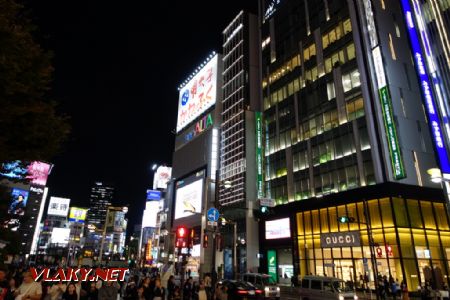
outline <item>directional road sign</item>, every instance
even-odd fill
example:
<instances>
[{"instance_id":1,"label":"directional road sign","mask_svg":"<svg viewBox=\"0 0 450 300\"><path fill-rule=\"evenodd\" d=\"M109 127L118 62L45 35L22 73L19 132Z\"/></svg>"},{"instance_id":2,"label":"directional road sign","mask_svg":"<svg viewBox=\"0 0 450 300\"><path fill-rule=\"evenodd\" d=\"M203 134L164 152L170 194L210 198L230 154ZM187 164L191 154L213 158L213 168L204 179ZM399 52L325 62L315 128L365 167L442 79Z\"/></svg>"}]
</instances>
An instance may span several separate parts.
<instances>
[{"instance_id":1,"label":"directional road sign","mask_svg":"<svg viewBox=\"0 0 450 300\"><path fill-rule=\"evenodd\" d=\"M207 219L208 221L217 222L219 218L220 213L219 212L216 208L212 207L213 208L208 209L207 214Z\"/></svg>"}]
</instances>

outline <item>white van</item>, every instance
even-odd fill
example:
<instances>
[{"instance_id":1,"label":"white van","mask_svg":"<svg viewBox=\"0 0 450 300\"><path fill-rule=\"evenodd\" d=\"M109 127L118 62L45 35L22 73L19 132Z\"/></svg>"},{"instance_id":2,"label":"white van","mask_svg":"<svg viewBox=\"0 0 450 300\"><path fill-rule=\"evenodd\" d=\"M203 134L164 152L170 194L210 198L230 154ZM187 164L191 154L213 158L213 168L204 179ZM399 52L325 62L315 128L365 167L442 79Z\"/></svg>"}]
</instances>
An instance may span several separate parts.
<instances>
[{"instance_id":1,"label":"white van","mask_svg":"<svg viewBox=\"0 0 450 300\"><path fill-rule=\"evenodd\" d=\"M314 276L306 276L301 280L300 297L301 300L320 300L325 299L348 300L358 300L358 296L356 294L354 290L346 286L344 281L340 279L332 277Z\"/></svg>"},{"instance_id":2,"label":"white van","mask_svg":"<svg viewBox=\"0 0 450 300\"><path fill-rule=\"evenodd\" d=\"M270 275L265 274L253 273L246 273L241 276L242 280L249 283L259 289L264 291L263 299L273 299L280 300L280 288Z\"/></svg>"}]
</instances>

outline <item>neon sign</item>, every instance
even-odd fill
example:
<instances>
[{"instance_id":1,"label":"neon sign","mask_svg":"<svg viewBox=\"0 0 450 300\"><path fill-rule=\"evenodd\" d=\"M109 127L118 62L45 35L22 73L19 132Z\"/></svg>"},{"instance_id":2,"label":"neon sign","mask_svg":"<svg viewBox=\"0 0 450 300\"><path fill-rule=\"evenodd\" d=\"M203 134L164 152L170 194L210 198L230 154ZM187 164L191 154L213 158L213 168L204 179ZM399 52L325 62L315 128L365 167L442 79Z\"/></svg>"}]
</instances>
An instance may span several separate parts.
<instances>
[{"instance_id":1,"label":"neon sign","mask_svg":"<svg viewBox=\"0 0 450 300\"><path fill-rule=\"evenodd\" d=\"M262 116L261 112L256 112L255 114L256 126L256 154L257 176L257 197L259 198L263 198L263 167L262 146Z\"/></svg>"},{"instance_id":2,"label":"neon sign","mask_svg":"<svg viewBox=\"0 0 450 300\"><path fill-rule=\"evenodd\" d=\"M209 115L206 115L196 123L194 129L189 132L185 135L185 140L186 142L191 140L195 137L200 134L207 129L213 125L213 119L211 114L207 114Z\"/></svg>"},{"instance_id":3,"label":"neon sign","mask_svg":"<svg viewBox=\"0 0 450 300\"><path fill-rule=\"evenodd\" d=\"M442 131L438 116L436 112L435 103L432 91L431 92L429 79L427 75L427 70L423 58L423 53L420 46L419 41L414 22L412 18L412 11L408 0L402 0L402 7L405 18L414 59L415 61L415 65L419 78L429 122L431 129L436 151L442 172L445 173L450 173L450 164L446 149L443 140Z\"/></svg>"}]
</instances>

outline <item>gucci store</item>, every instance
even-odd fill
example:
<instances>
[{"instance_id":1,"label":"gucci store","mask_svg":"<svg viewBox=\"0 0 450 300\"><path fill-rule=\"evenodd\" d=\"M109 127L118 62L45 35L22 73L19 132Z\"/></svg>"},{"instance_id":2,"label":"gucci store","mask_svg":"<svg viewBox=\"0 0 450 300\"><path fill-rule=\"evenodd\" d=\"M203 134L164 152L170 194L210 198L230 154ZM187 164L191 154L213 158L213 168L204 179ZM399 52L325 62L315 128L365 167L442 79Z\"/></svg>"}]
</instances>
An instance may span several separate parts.
<instances>
[{"instance_id":1,"label":"gucci store","mask_svg":"<svg viewBox=\"0 0 450 300\"><path fill-rule=\"evenodd\" d=\"M362 287L365 278L370 286L374 287L374 274L390 276L399 281L406 280L410 291L417 290L418 286L428 281L438 288L442 288L443 283L449 285L450 251L450 234L449 221L443 195L441 190L389 183L366 187L342 193L292 203L274 208L276 213L260 225L266 227L266 223L289 215L291 232L291 237L278 240L268 239L261 235L265 252L291 246L293 260L294 274L298 274L302 277L309 274L338 277L346 281L352 281L358 287ZM262 266L268 266L264 258L260 261Z\"/></svg>"}]
</instances>

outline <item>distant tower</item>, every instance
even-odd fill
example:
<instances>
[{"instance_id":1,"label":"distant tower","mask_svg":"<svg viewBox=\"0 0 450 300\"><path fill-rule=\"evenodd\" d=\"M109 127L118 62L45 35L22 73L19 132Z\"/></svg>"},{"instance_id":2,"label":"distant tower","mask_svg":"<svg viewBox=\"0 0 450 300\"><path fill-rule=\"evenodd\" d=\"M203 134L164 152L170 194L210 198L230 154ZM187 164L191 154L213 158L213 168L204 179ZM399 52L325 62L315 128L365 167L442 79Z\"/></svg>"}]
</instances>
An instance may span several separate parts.
<instances>
[{"instance_id":1,"label":"distant tower","mask_svg":"<svg viewBox=\"0 0 450 300\"><path fill-rule=\"evenodd\" d=\"M101 182L95 182L94 186L91 189L90 201L90 205L88 219L88 224L93 224L98 228L102 228L106 218L107 208L112 205L112 200L114 192L114 187L108 184Z\"/></svg>"}]
</instances>

